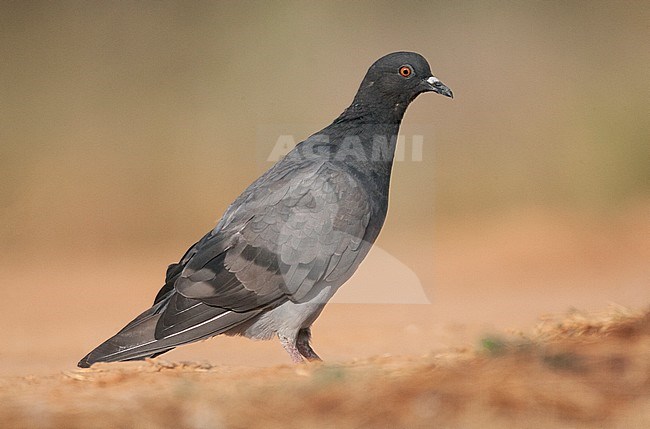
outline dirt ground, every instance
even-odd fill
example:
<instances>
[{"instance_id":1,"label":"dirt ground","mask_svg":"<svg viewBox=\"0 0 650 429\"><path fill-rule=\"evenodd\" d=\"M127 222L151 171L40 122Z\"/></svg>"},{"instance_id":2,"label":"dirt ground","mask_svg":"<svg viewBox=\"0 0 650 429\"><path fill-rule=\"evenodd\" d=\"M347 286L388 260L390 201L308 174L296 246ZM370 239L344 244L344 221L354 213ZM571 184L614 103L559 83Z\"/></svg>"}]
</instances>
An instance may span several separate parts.
<instances>
[{"instance_id":1,"label":"dirt ground","mask_svg":"<svg viewBox=\"0 0 650 429\"><path fill-rule=\"evenodd\" d=\"M158 427L218 428L223 427L306 428L364 427L373 428L489 428L518 427L589 428L593 427L644 428L650 426L650 312L637 315L619 311L597 317L574 314L563 320L546 321L535 336L510 339L484 337L481 350L460 350L415 357L383 356L334 364L284 365L266 368L170 362L158 359L140 363L98 364L87 370L73 370L42 377L11 377L2 380L0 416L5 427L65 427L69 428Z\"/></svg>"},{"instance_id":2,"label":"dirt ground","mask_svg":"<svg viewBox=\"0 0 650 429\"><path fill-rule=\"evenodd\" d=\"M257 342L239 338L217 338L180 348L149 362L97 365L87 370L75 369L76 361L147 306L160 283L165 264L174 260L184 243L167 244L157 251L132 249L58 254L44 250L24 256L9 254L3 258L4 289L0 357L0 420L4 428L173 427L204 428L296 427L525 428L650 428L650 277L650 211L647 204L597 223L575 216L532 211L490 221L468 222L416 235L396 237L389 225L377 245L391 255L388 260L367 261L354 280L362 292L345 302L330 304L314 326L314 346L326 363L292 366L277 341ZM392 277L376 272L387 263L411 283L397 286L422 292L431 303L398 303ZM383 303L363 303L363 286L368 284L387 289ZM546 314L563 314L558 318L544 318ZM385 286L377 277L388 278Z\"/></svg>"}]
</instances>

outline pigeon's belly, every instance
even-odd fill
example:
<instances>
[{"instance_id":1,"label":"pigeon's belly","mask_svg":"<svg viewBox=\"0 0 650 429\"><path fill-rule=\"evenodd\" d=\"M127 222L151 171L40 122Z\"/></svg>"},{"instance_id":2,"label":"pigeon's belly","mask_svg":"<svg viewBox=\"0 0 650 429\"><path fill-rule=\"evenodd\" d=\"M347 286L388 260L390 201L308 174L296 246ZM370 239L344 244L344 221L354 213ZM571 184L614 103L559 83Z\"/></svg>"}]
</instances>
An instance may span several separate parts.
<instances>
[{"instance_id":1,"label":"pigeon's belly","mask_svg":"<svg viewBox=\"0 0 650 429\"><path fill-rule=\"evenodd\" d=\"M325 286L315 297L308 301L299 303L288 301L270 310L266 311L248 323L246 327L238 332L229 332L229 334L239 334L252 339L263 340L271 339L275 334L293 338L301 328L309 327L318 316L326 303L330 299L334 292L332 286Z\"/></svg>"}]
</instances>

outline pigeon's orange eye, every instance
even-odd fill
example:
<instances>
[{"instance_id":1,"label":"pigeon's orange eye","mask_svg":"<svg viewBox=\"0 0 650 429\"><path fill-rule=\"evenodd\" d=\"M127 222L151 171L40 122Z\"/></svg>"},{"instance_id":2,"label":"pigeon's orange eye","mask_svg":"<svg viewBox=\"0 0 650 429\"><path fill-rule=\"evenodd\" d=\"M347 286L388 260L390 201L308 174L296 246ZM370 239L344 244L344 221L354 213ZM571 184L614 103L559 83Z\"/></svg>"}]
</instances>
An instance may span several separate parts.
<instances>
[{"instance_id":1,"label":"pigeon's orange eye","mask_svg":"<svg viewBox=\"0 0 650 429\"><path fill-rule=\"evenodd\" d=\"M410 66L401 66L399 70L399 74L403 77L409 77L412 73L413 72Z\"/></svg>"}]
</instances>

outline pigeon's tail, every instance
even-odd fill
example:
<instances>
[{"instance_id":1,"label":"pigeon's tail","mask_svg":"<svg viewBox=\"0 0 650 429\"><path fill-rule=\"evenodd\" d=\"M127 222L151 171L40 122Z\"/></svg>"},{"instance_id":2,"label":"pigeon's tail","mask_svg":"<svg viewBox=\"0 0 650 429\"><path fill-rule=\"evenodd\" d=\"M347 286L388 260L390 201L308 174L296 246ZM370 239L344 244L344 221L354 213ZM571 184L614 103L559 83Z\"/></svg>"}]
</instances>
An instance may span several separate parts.
<instances>
[{"instance_id":1,"label":"pigeon's tail","mask_svg":"<svg viewBox=\"0 0 650 429\"><path fill-rule=\"evenodd\" d=\"M138 360L155 357L180 345L202 340L228 331L259 314L261 310L239 313L224 309L205 305L196 300L180 298L188 303L189 307L180 309L176 306L179 300L174 291L170 291L166 294L157 298L154 306L142 313L116 334L93 350L78 363L79 367L86 368L97 362L112 362L132 360ZM179 315L188 316L186 321L177 322L175 318ZM167 330L160 327L165 325ZM163 331L157 334L156 330Z\"/></svg>"},{"instance_id":2,"label":"pigeon's tail","mask_svg":"<svg viewBox=\"0 0 650 429\"><path fill-rule=\"evenodd\" d=\"M154 338L155 328L161 313L157 312L156 305L143 313L131 322L115 335L104 342L79 361L78 366L84 368L90 367L93 363L100 362L112 362L130 360L138 360L156 356L166 352L174 348L177 344L173 345L168 341L159 341Z\"/></svg>"},{"instance_id":3,"label":"pigeon's tail","mask_svg":"<svg viewBox=\"0 0 650 429\"><path fill-rule=\"evenodd\" d=\"M78 362L78 367L86 368L97 362L113 362L135 360L141 360L147 358L152 358L171 350L177 346L200 338L189 339L185 338L175 339L168 338L156 339L155 335L156 327L161 316L173 295L173 291L168 291L163 296L158 296L153 306L138 316L116 334L94 349Z\"/></svg>"}]
</instances>

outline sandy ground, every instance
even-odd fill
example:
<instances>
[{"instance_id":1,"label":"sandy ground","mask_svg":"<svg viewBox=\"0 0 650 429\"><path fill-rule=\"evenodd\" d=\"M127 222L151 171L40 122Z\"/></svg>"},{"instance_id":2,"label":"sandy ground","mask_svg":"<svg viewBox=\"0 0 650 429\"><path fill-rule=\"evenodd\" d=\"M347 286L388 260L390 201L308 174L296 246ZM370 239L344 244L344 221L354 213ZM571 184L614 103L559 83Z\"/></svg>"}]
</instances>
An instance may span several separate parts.
<instances>
[{"instance_id":1,"label":"sandy ground","mask_svg":"<svg viewBox=\"0 0 650 429\"><path fill-rule=\"evenodd\" d=\"M512 339L484 338L482 350L432 354L418 357L379 357L334 364L285 365L265 368L187 363L172 363L159 359L140 363L98 364L87 370L75 370L43 377L3 378L0 417L6 427L66 427L70 428L159 427L217 428L224 427L305 428L363 427L374 428L500 428L505 427L548 428L646 428L650 423L650 313L635 315L618 311L599 318L574 314L563 320L547 322L535 336Z\"/></svg>"},{"instance_id":2,"label":"sandy ground","mask_svg":"<svg viewBox=\"0 0 650 429\"><path fill-rule=\"evenodd\" d=\"M509 217L398 237L388 227L378 244L383 251L363 265L345 302L329 305L314 326L314 346L327 364L292 367L277 341L257 342L239 338L218 338L177 349L153 362L101 365L82 372L73 366L83 355L122 326L151 302L166 266L186 243L172 243L160 250L115 250L84 254L33 252L27 257L9 254L3 258L3 290L0 362L0 419L9 427L472 427L650 427L650 322L639 313L650 304L650 212L645 206L596 224L575 216L538 213L514 213ZM533 331L543 314L564 314L573 307L588 313L609 308L606 319L589 316L583 321L574 313L564 324L583 326L573 330L548 322L543 333ZM364 303L367 285L384 288L383 303ZM400 287L417 302L423 296L431 303L399 304ZM396 284L386 267L408 280L408 284Z\"/></svg>"}]
</instances>

